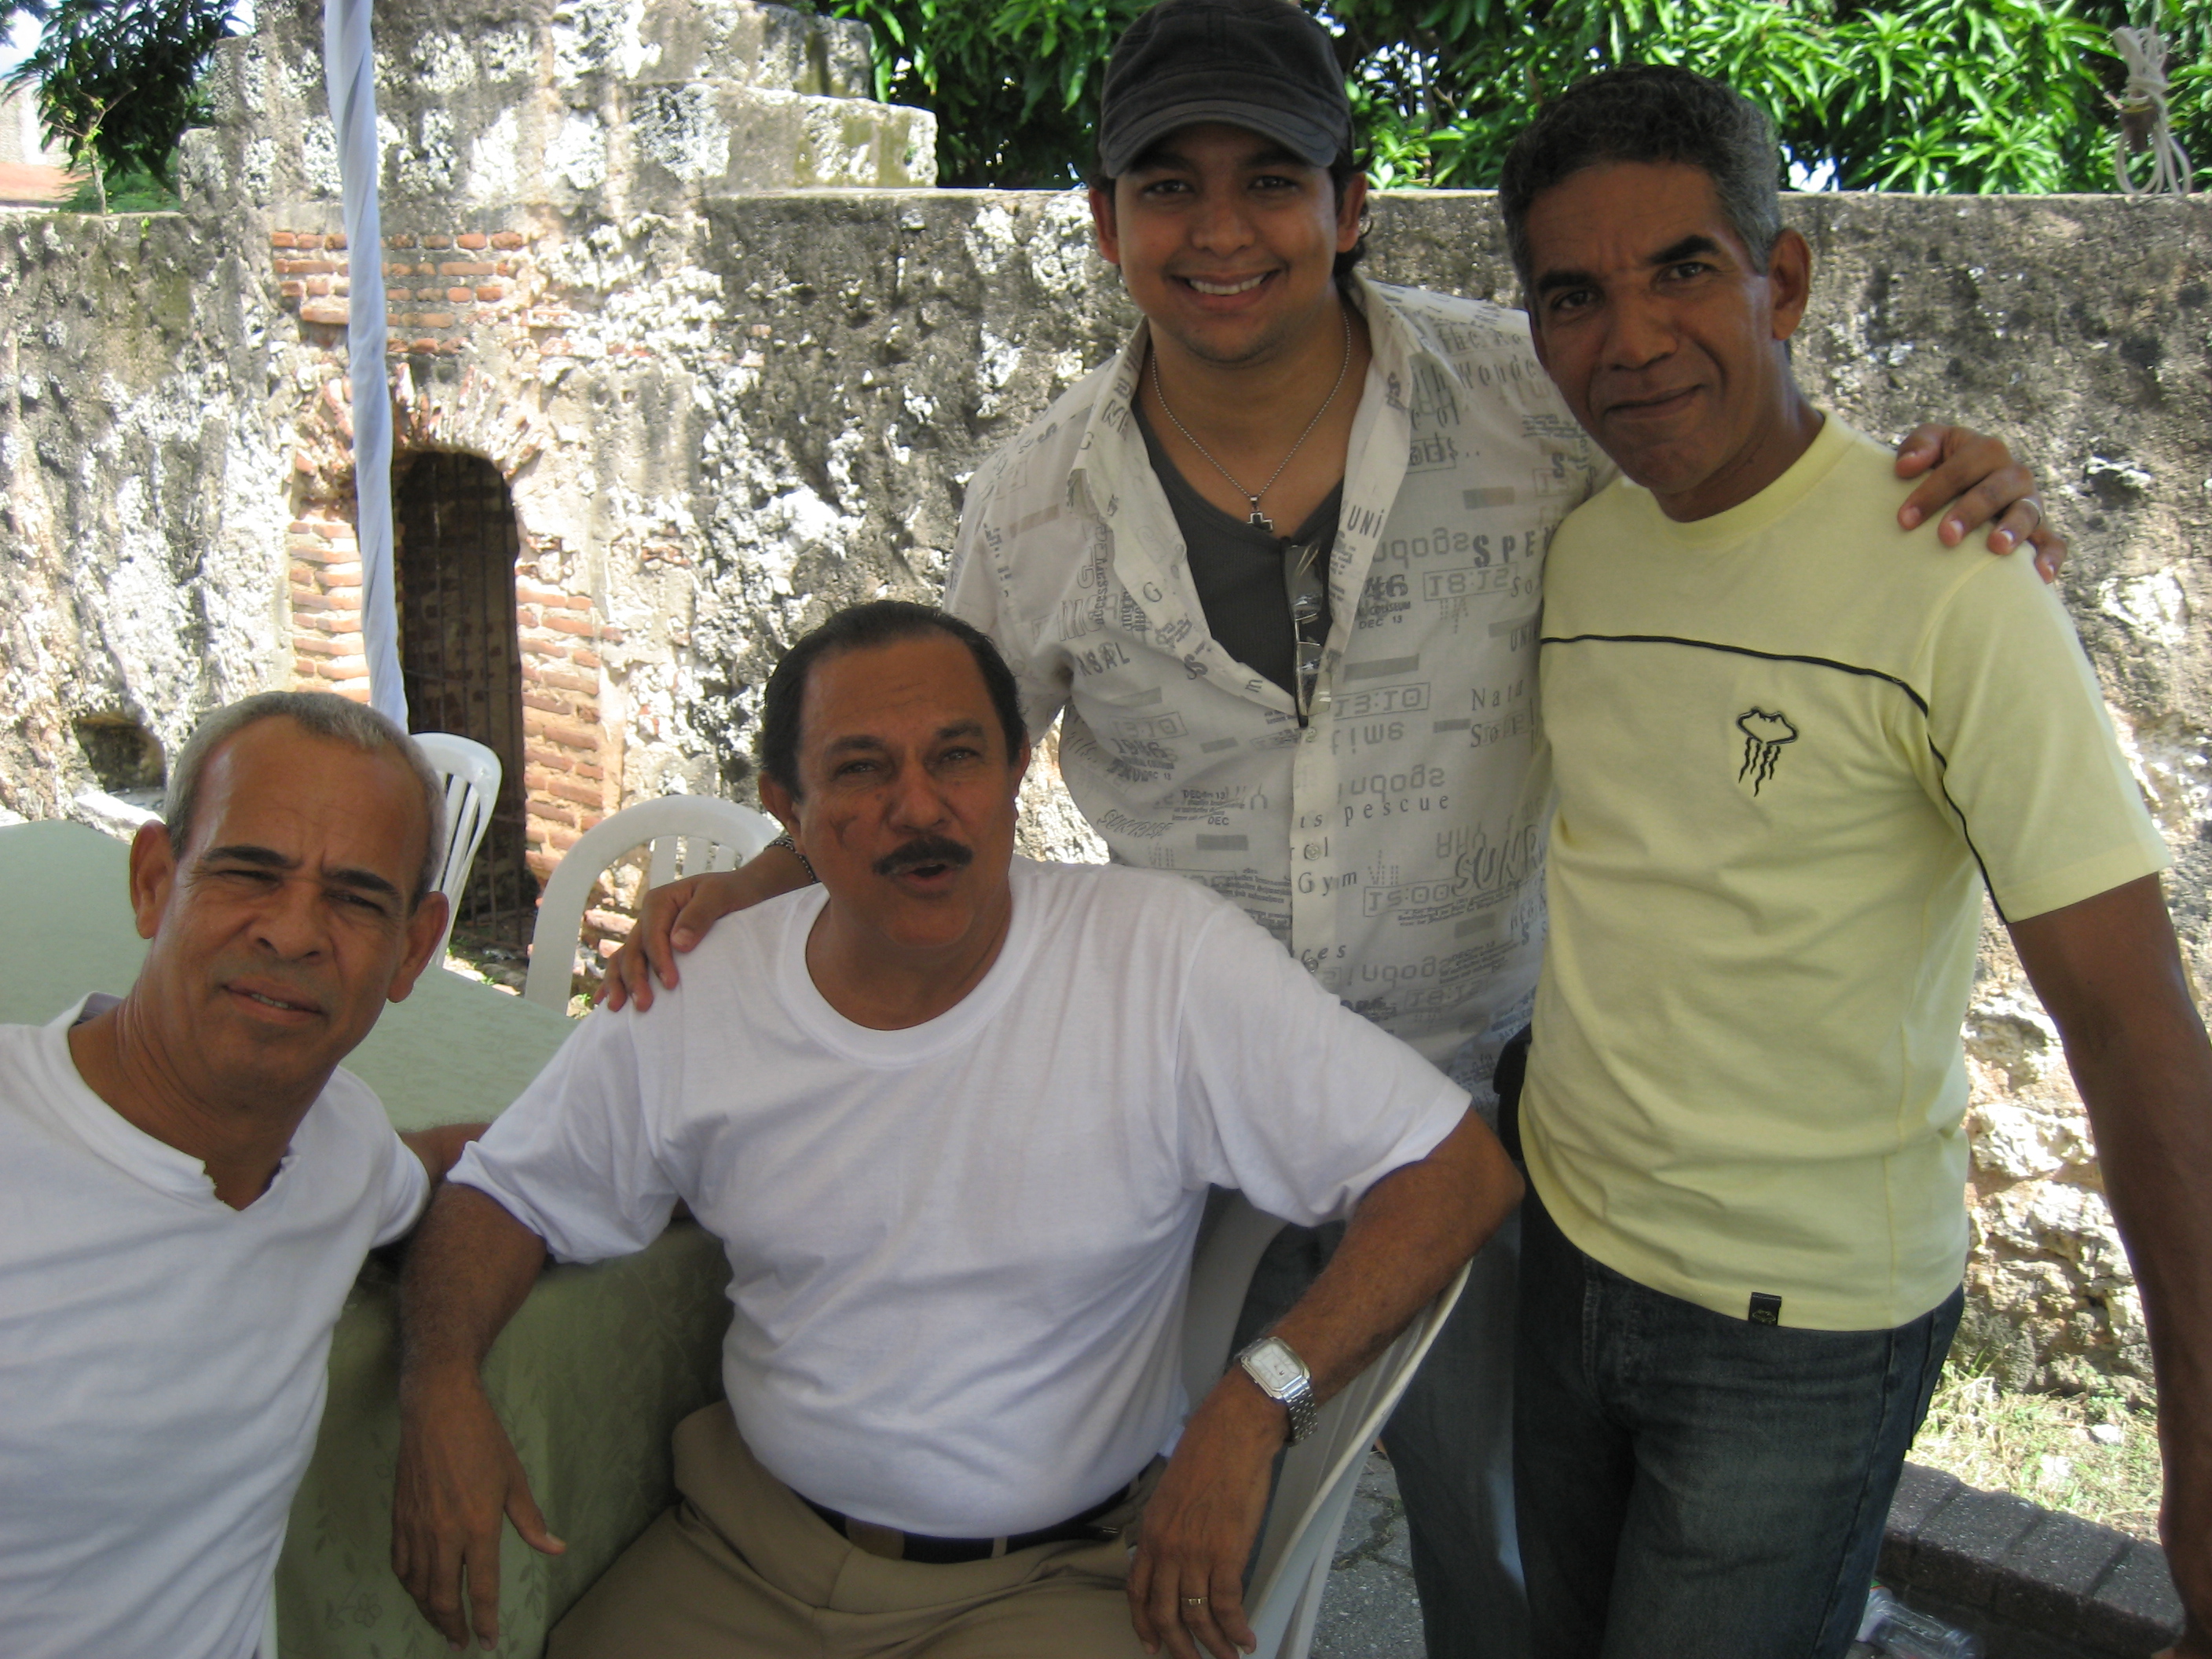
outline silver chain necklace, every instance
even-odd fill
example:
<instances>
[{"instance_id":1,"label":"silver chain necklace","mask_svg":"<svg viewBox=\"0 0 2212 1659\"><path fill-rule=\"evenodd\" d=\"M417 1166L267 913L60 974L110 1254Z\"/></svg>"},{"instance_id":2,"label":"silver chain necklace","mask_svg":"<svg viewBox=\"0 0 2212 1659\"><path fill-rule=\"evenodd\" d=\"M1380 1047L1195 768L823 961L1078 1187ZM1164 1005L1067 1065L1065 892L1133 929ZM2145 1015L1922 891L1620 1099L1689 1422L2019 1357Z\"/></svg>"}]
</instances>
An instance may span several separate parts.
<instances>
[{"instance_id":1,"label":"silver chain necklace","mask_svg":"<svg viewBox=\"0 0 2212 1659\"><path fill-rule=\"evenodd\" d=\"M1348 306L1343 311L1344 345L1339 373L1328 395L1301 434L1259 492L1249 491L1197 439L1168 404L1160 381L1158 349L1150 351L1152 381L1158 401L1174 427L1250 505L1249 525L1272 534L1274 531L1273 522L1260 511L1260 502L1314 432L1333 403L1348 372L1352 339Z\"/></svg>"}]
</instances>

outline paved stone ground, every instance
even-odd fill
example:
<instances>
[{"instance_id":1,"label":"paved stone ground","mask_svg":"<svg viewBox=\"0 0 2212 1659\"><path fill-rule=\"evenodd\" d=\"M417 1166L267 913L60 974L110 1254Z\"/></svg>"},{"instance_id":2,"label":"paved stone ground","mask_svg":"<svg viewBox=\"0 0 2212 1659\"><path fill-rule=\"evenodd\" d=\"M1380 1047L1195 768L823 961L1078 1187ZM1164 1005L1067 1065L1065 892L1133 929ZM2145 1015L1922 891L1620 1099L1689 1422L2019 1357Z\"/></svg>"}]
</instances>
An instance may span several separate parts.
<instances>
[{"instance_id":1,"label":"paved stone ground","mask_svg":"<svg viewBox=\"0 0 2212 1659\"><path fill-rule=\"evenodd\" d=\"M1340 1537L1317 1620L1312 1659L1424 1659L1421 1625L1413 1581L1403 1510L1389 1463L1371 1454Z\"/></svg>"},{"instance_id":2,"label":"paved stone ground","mask_svg":"<svg viewBox=\"0 0 2212 1659\"><path fill-rule=\"evenodd\" d=\"M1312 1659L1424 1659L1421 1623L1412 1575L1404 1513L1391 1468L1383 1457L1371 1454L1347 1517L1324 1593L1311 1652ZM1855 1659L1869 1651L1856 1645L1851 1650Z\"/></svg>"}]
</instances>

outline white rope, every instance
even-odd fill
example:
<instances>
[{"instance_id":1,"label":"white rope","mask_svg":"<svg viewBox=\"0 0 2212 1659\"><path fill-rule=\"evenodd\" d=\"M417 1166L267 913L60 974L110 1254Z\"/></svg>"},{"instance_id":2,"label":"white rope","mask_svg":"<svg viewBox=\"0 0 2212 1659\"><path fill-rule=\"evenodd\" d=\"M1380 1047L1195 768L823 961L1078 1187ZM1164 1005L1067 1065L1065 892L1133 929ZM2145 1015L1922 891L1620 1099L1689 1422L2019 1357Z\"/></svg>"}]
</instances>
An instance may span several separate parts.
<instances>
[{"instance_id":1,"label":"white rope","mask_svg":"<svg viewBox=\"0 0 2212 1659\"><path fill-rule=\"evenodd\" d=\"M358 544L363 572L362 617L373 706L405 728L407 710L398 654L390 474L392 434L386 363L386 329L379 193L380 163L374 82L374 59L371 33L373 0L325 0L325 25L326 86L341 166L349 301L348 334Z\"/></svg>"},{"instance_id":2,"label":"white rope","mask_svg":"<svg viewBox=\"0 0 2212 1659\"><path fill-rule=\"evenodd\" d=\"M2122 124L2115 140L2115 173L2121 191L2130 196L2167 193L2187 194L2191 187L2192 161L2170 131L2166 101L2166 49L2156 28L2123 27L2112 30L2113 44L2129 70L2127 83L2118 103ZM2135 148L2148 148L2152 156L2151 179L2147 186L2139 186L2130 174L2128 159L2133 139Z\"/></svg>"}]
</instances>

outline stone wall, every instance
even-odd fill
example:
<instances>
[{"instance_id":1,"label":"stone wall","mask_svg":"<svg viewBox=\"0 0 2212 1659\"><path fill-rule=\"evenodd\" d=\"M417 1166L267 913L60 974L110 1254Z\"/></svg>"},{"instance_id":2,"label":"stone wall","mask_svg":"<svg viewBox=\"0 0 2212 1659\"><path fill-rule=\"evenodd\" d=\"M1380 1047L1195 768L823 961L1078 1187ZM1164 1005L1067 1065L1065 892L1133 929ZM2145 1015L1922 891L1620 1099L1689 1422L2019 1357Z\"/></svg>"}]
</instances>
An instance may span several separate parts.
<instances>
[{"instance_id":1,"label":"stone wall","mask_svg":"<svg viewBox=\"0 0 2212 1659\"><path fill-rule=\"evenodd\" d=\"M855 44L843 27L734 4L683 8L681 28L654 6L515 3L462 41L445 11L398 1L379 10L397 473L417 453L458 450L490 461L514 505L532 862L539 868L621 801L682 790L748 797L761 685L784 647L835 605L887 593L931 597L945 573L965 482L983 456L1114 347L1132 318L1075 195L821 186L921 177L927 118L854 100ZM33 817L66 813L88 787L146 777L207 708L265 684L362 685L343 325L350 301L317 64L319 15L279 3L226 53L223 126L191 141L185 214L148 220L0 215L0 806ZM1894 435L1922 415L1960 419L2006 436L2036 468L2075 548L2063 586L2179 864L2173 887L2192 972L2211 966L2208 637L2197 623L2212 550L2212 206L2189 201L1824 197L1790 204L1817 256L1815 301L1796 359L1816 396L1866 429ZM1977 1333L2014 1381L2068 1387L2148 1375L2140 1320L2051 1029L1993 936L1968 1032L1976 1079ZM1509 298L1502 235L1487 194L1432 193L1378 199L1370 258L1380 277ZM1030 799L1024 843L1066 854L1096 851L1045 769Z\"/></svg>"}]
</instances>

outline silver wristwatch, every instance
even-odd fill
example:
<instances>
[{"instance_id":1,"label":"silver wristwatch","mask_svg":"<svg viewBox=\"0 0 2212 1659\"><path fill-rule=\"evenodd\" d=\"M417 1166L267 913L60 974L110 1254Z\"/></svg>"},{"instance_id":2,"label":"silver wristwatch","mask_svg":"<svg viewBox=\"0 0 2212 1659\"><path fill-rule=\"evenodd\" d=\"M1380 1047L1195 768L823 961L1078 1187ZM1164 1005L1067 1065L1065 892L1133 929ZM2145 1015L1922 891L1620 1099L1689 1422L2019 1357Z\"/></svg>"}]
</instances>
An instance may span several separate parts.
<instances>
[{"instance_id":1,"label":"silver wristwatch","mask_svg":"<svg viewBox=\"0 0 2212 1659\"><path fill-rule=\"evenodd\" d=\"M1237 1355L1237 1362L1263 1393L1285 1407L1289 1419L1288 1444L1296 1444L1306 1438L1318 1424L1318 1407L1313 1396L1309 1368L1282 1339L1267 1335L1251 1344Z\"/></svg>"}]
</instances>

